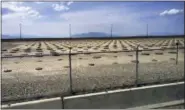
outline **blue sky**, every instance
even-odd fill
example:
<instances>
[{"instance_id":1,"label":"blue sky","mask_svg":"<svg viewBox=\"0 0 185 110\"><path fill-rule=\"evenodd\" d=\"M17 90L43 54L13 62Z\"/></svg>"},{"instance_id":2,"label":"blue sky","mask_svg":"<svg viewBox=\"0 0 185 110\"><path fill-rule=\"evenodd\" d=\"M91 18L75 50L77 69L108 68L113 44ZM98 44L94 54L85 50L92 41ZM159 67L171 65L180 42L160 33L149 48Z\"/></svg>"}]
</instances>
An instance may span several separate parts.
<instances>
[{"instance_id":1,"label":"blue sky","mask_svg":"<svg viewBox=\"0 0 185 110\"><path fill-rule=\"evenodd\" d=\"M54 37L69 37L69 24L71 24L72 34L76 34L92 32L101 32L105 33L110 34L110 28L113 23L113 34L117 35L128 36L142 35L146 35L146 28L148 23L149 35L166 34L176 34L180 35L184 34L184 2L74 2L70 1L68 2L2 2L2 33L8 35L12 35L19 34L19 24L21 21L22 27L22 31L23 35L43 36Z\"/></svg>"}]
</instances>

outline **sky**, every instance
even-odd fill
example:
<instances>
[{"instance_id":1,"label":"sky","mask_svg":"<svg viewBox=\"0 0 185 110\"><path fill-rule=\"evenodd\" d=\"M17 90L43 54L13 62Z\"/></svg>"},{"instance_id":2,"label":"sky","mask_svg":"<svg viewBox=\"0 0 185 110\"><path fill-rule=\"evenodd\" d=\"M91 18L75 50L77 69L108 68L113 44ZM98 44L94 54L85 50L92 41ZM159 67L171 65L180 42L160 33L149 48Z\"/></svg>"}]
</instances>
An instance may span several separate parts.
<instances>
[{"instance_id":1,"label":"sky","mask_svg":"<svg viewBox=\"0 0 185 110\"><path fill-rule=\"evenodd\" d=\"M184 5L183 1L181 2L133 2L86 2L69 1L67 2L2 2L2 35L19 35L20 31L19 25L21 22L22 31L22 35L42 36L49 37L69 37L69 24L71 24L71 33L72 35L91 32L100 32L110 34L111 30L111 23L112 25L112 35L128 36L147 35L147 24L148 26L148 35L158 35L163 34L170 35L175 34L180 35L184 35Z\"/></svg>"}]
</instances>

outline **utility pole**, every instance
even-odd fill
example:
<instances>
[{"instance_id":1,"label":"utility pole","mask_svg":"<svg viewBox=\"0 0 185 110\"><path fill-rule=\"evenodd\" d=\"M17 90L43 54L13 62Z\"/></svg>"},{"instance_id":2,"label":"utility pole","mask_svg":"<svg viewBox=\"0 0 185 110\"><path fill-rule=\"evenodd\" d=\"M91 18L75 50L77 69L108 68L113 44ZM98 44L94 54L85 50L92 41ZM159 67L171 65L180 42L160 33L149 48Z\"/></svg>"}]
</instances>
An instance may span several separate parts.
<instances>
[{"instance_id":1,"label":"utility pole","mask_svg":"<svg viewBox=\"0 0 185 110\"><path fill-rule=\"evenodd\" d=\"M71 24L69 24L69 35L71 41Z\"/></svg>"},{"instance_id":2,"label":"utility pole","mask_svg":"<svg viewBox=\"0 0 185 110\"><path fill-rule=\"evenodd\" d=\"M124 37L124 25L123 28L123 34L122 34Z\"/></svg>"},{"instance_id":3,"label":"utility pole","mask_svg":"<svg viewBox=\"0 0 185 110\"><path fill-rule=\"evenodd\" d=\"M72 49L71 44L71 24L69 24L69 33L70 41L69 54L69 70L70 84L70 90L71 94L73 94L72 83L72 66L71 59L72 61L71 56L71 47Z\"/></svg>"},{"instance_id":4,"label":"utility pole","mask_svg":"<svg viewBox=\"0 0 185 110\"><path fill-rule=\"evenodd\" d=\"M111 39L112 37L112 29L113 25L111 23Z\"/></svg>"},{"instance_id":5,"label":"utility pole","mask_svg":"<svg viewBox=\"0 0 185 110\"><path fill-rule=\"evenodd\" d=\"M148 23L147 25L147 37L148 35Z\"/></svg>"},{"instance_id":6,"label":"utility pole","mask_svg":"<svg viewBox=\"0 0 185 110\"><path fill-rule=\"evenodd\" d=\"M177 39L176 46L177 46L176 53L176 66L178 63L178 50L179 46L178 48L179 42Z\"/></svg>"},{"instance_id":7,"label":"utility pole","mask_svg":"<svg viewBox=\"0 0 185 110\"><path fill-rule=\"evenodd\" d=\"M139 58L139 45L140 47L139 43L136 48L136 76L135 85L137 88L138 84L138 68L139 64L138 66L139 60L138 56Z\"/></svg>"},{"instance_id":8,"label":"utility pole","mask_svg":"<svg viewBox=\"0 0 185 110\"><path fill-rule=\"evenodd\" d=\"M22 30L21 24L22 23L19 24L20 30L20 39L22 39L22 35L21 28Z\"/></svg>"}]
</instances>

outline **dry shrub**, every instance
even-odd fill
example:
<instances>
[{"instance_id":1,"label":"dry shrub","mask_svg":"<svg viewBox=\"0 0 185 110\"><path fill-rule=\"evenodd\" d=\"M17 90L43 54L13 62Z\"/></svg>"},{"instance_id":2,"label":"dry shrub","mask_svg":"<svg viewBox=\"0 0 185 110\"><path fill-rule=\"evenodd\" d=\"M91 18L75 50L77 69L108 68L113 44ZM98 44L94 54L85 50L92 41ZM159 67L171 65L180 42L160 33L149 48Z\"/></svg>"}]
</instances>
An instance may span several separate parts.
<instances>
[{"instance_id":1,"label":"dry shrub","mask_svg":"<svg viewBox=\"0 0 185 110\"><path fill-rule=\"evenodd\" d=\"M35 49L38 51L43 50L40 48Z\"/></svg>"},{"instance_id":2,"label":"dry shrub","mask_svg":"<svg viewBox=\"0 0 185 110\"><path fill-rule=\"evenodd\" d=\"M38 67L36 68L34 69L36 70L42 70L44 68Z\"/></svg>"},{"instance_id":3,"label":"dry shrub","mask_svg":"<svg viewBox=\"0 0 185 110\"><path fill-rule=\"evenodd\" d=\"M54 51L50 51L51 55L54 56L60 56L60 54L59 53Z\"/></svg>"},{"instance_id":4,"label":"dry shrub","mask_svg":"<svg viewBox=\"0 0 185 110\"><path fill-rule=\"evenodd\" d=\"M43 52L43 50L37 50L37 52Z\"/></svg>"},{"instance_id":5,"label":"dry shrub","mask_svg":"<svg viewBox=\"0 0 185 110\"><path fill-rule=\"evenodd\" d=\"M146 50L150 48L145 47L142 49Z\"/></svg>"},{"instance_id":6,"label":"dry shrub","mask_svg":"<svg viewBox=\"0 0 185 110\"><path fill-rule=\"evenodd\" d=\"M16 51L12 51L14 50L10 51L10 53L16 53Z\"/></svg>"},{"instance_id":7,"label":"dry shrub","mask_svg":"<svg viewBox=\"0 0 185 110\"><path fill-rule=\"evenodd\" d=\"M153 45L148 45L148 47L153 47Z\"/></svg>"},{"instance_id":8,"label":"dry shrub","mask_svg":"<svg viewBox=\"0 0 185 110\"><path fill-rule=\"evenodd\" d=\"M170 58L170 60L175 60L175 58Z\"/></svg>"},{"instance_id":9,"label":"dry shrub","mask_svg":"<svg viewBox=\"0 0 185 110\"><path fill-rule=\"evenodd\" d=\"M47 50L54 50L52 48L48 47Z\"/></svg>"},{"instance_id":10,"label":"dry shrub","mask_svg":"<svg viewBox=\"0 0 185 110\"><path fill-rule=\"evenodd\" d=\"M147 55L147 56L151 54L149 53L148 53L144 52L146 53L141 53L141 55Z\"/></svg>"},{"instance_id":11,"label":"dry shrub","mask_svg":"<svg viewBox=\"0 0 185 110\"><path fill-rule=\"evenodd\" d=\"M4 70L4 72L11 72L13 71L9 69L5 69L7 70Z\"/></svg>"},{"instance_id":12,"label":"dry shrub","mask_svg":"<svg viewBox=\"0 0 185 110\"><path fill-rule=\"evenodd\" d=\"M37 62L42 62L42 60L38 60Z\"/></svg>"},{"instance_id":13,"label":"dry shrub","mask_svg":"<svg viewBox=\"0 0 185 110\"><path fill-rule=\"evenodd\" d=\"M161 47L161 49L166 49L168 47Z\"/></svg>"},{"instance_id":14,"label":"dry shrub","mask_svg":"<svg viewBox=\"0 0 185 110\"><path fill-rule=\"evenodd\" d=\"M20 62L13 62L17 64Z\"/></svg>"},{"instance_id":15,"label":"dry shrub","mask_svg":"<svg viewBox=\"0 0 185 110\"><path fill-rule=\"evenodd\" d=\"M129 52L129 50L124 50L124 52Z\"/></svg>"},{"instance_id":16,"label":"dry shrub","mask_svg":"<svg viewBox=\"0 0 185 110\"><path fill-rule=\"evenodd\" d=\"M110 49L108 47L104 47L104 49Z\"/></svg>"},{"instance_id":17,"label":"dry shrub","mask_svg":"<svg viewBox=\"0 0 185 110\"><path fill-rule=\"evenodd\" d=\"M139 63L139 61L133 60L130 61L133 63Z\"/></svg>"},{"instance_id":18,"label":"dry shrub","mask_svg":"<svg viewBox=\"0 0 185 110\"><path fill-rule=\"evenodd\" d=\"M38 57L43 57L43 54L41 53L36 53L35 56Z\"/></svg>"},{"instance_id":19,"label":"dry shrub","mask_svg":"<svg viewBox=\"0 0 185 110\"><path fill-rule=\"evenodd\" d=\"M106 52L108 50L101 50L102 52Z\"/></svg>"},{"instance_id":20,"label":"dry shrub","mask_svg":"<svg viewBox=\"0 0 185 110\"><path fill-rule=\"evenodd\" d=\"M92 54L89 52L85 52L87 53L83 53L86 54Z\"/></svg>"},{"instance_id":21,"label":"dry shrub","mask_svg":"<svg viewBox=\"0 0 185 110\"><path fill-rule=\"evenodd\" d=\"M148 49L144 51L149 52L154 51L151 49Z\"/></svg>"},{"instance_id":22,"label":"dry shrub","mask_svg":"<svg viewBox=\"0 0 185 110\"><path fill-rule=\"evenodd\" d=\"M91 46L87 46L87 48L91 48Z\"/></svg>"},{"instance_id":23,"label":"dry shrub","mask_svg":"<svg viewBox=\"0 0 185 110\"><path fill-rule=\"evenodd\" d=\"M16 48L11 51L19 51L19 48Z\"/></svg>"},{"instance_id":24,"label":"dry shrub","mask_svg":"<svg viewBox=\"0 0 185 110\"><path fill-rule=\"evenodd\" d=\"M178 52L174 51L169 51L168 53L172 54L176 54Z\"/></svg>"},{"instance_id":25,"label":"dry shrub","mask_svg":"<svg viewBox=\"0 0 185 110\"><path fill-rule=\"evenodd\" d=\"M122 50L129 50L126 48L122 48Z\"/></svg>"},{"instance_id":26,"label":"dry shrub","mask_svg":"<svg viewBox=\"0 0 185 110\"><path fill-rule=\"evenodd\" d=\"M60 47L57 49L65 49L61 47Z\"/></svg>"},{"instance_id":27,"label":"dry shrub","mask_svg":"<svg viewBox=\"0 0 185 110\"><path fill-rule=\"evenodd\" d=\"M112 64L119 64L117 62L113 62Z\"/></svg>"},{"instance_id":28,"label":"dry shrub","mask_svg":"<svg viewBox=\"0 0 185 110\"><path fill-rule=\"evenodd\" d=\"M154 62L158 61L156 59L152 59L153 63Z\"/></svg>"},{"instance_id":29,"label":"dry shrub","mask_svg":"<svg viewBox=\"0 0 185 110\"><path fill-rule=\"evenodd\" d=\"M94 66L96 64L90 63L89 62L89 66Z\"/></svg>"},{"instance_id":30,"label":"dry shrub","mask_svg":"<svg viewBox=\"0 0 185 110\"><path fill-rule=\"evenodd\" d=\"M4 56L10 57L13 55L11 54L7 54Z\"/></svg>"},{"instance_id":31,"label":"dry shrub","mask_svg":"<svg viewBox=\"0 0 185 110\"><path fill-rule=\"evenodd\" d=\"M117 48L117 45L113 45L114 48Z\"/></svg>"},{"instance_id":32,"label":"dry shrub","mask_svg":"<svg viewBox=\"0 0 185 110\"><path fill-rule=\"evenodd\" d=\"M58 59L58 61L64 60L62 59Z\"/></svg>"},{"instance_id":33,"label":"dry shrub","mask_svg":"<svg viewBox=\"0 0 185 110\"><path fill-rule=\"evenodd\" d=\"M64 68L69 68L69 66L64 66Z\"/></svg>"},{"instance_id":34,"label":"dry shrub","mask_svg":"<svg viewBox=\"0 0 185 110\"><path fill-rule=\"evenodd\" d=\"M73 54L73 56L78 54L76 53L71 53L72 56Z\"/></svg>"},{"instance_id":35,"label":"dry shrub","mask_svg":"<svg viewBox=\"0 0 185 110\"><path fill-rule=\"evenodd\" d=\"M156 55L163 55L163 52L155 52Z\"/></svg>"},{"instance_id":36,"label":"dry shrub","mask_svg":"<svg viewBox=\"0 0 185 110\"><path fill-rule=\"evenodd\" d=\"M24 52L31 52L31 49L29 48L25 49L24 48Z\"/></svg>"},{"instance_id":37,"label":"dry shrub","mask_svg":"<svg viewBox=\"0 0 185 110\"><path fill-rule=\"evenodd\" d=\"M93 56L94 59L98 59L102 57L100 56Z\"/></svg>"},{"instance_id":38,"label":"dry shrub","mask_svg":"<svg viewBox=\"0 0 185 110\"><path fill-rule=\"evenodd\" d=\"M22 56L28 56L28 54L24 54L26 53L22 54L20 55Z\"/></svg>"}]
</instances>

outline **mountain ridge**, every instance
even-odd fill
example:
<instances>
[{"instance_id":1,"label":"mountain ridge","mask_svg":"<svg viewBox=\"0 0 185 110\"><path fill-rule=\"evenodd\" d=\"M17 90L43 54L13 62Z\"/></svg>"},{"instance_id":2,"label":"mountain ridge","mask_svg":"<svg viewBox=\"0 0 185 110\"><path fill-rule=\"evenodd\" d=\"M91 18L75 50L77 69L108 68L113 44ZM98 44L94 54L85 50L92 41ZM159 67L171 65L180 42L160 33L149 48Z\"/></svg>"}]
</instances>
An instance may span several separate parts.
<instances>
[{"instance_id":1,"label":"mountain ridge","mask_svg":"<svg viewBox=\"0 0 185 110\"><path fill-rule=\"evenodd\" d=\"M116 35L112 35L113 36L111 37L111 35L106 33L102 32L86 32L88 33L83 33L75 34L70 37L75 38L100 38L98 37L102 38L106 38L110 37L110 38L115 37L137 37L137 36L141 37L143 37L141 36L146 37L146 35L128 36ZM24 34L23 33L22 38L26 39L24 38L70 38L67 36L68 37L64 36L66 37L58 36L53 37L55 36L46 36L32 35L28 35ZM155 33L155 32L153 33L149 33L151 34L147 36L151 37L166 36L178 36L180 35L176 35L171 33L165 33L161 32ZM20 39L20 35L16 34L12 35L9 35L3 34L1 38L4 39ZM150 35L153 34L155 35ZM156 35L157 34L159 35Z\"/></svg>"}]
</instances>

